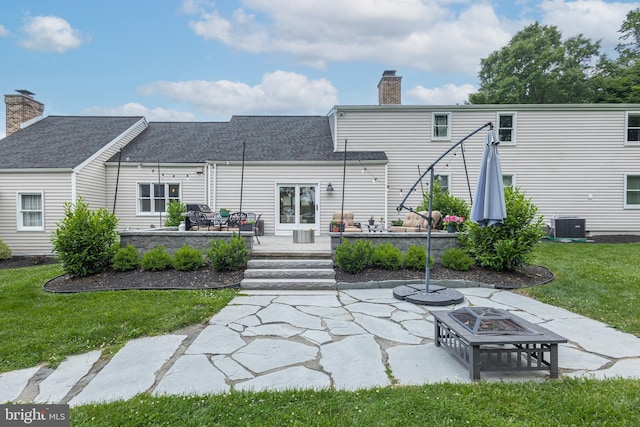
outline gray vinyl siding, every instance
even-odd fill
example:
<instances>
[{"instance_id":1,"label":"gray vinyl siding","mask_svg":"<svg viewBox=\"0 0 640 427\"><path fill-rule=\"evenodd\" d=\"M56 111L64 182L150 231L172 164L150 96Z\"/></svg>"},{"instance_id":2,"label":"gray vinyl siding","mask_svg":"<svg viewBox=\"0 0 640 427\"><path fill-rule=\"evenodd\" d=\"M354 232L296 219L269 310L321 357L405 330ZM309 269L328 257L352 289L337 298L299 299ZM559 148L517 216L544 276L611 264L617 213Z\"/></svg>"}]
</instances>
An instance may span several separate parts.
<instances>
[{"instance_id":1,"label":"gray vinyl siding","mask_svg":"<svg viewBox=\"0 0 640 427\"><path fill-rule=\"evenodd\" d=\"M141 120L116 139L101 152L97 153L95 157L88 159L87 163L77 168L76 187L76 194L82 196L92 209L102 208L108 208L111 212L114 200L107 197L107 191L108 179L105 168L105 162L113 156L118 154L118 150L126 145L145 129L147 125L145 120ZM126 163L126 158L122 158L120 163ZM116 177L114 176L113 186L115 182Z\"/></svg>"},{"instance_id":2,"label":"gray vinyl siding","mask_svg":"<svg viewBox=\"0 0 640 427\"><path fill-rule=\"evenodd\" d=\"M157 172L157 165L144 164L139 169L137 164L121 164L117 195L115 202L116 208L115 213L119 220L119 230L134 230L160 227L161 217L157 214L137 213L138 184L153 183L176 183L180 184L180 199L185 202L197 202L206 203L206 173L197 174L197 167L192 165L178 166L161 166L159 179ZM107 168L107 203L109 211L113 210L115 194L115 187L117 172L117 165L109 164ZM165 220L164 214L161 221Z\"/></svg>"},{"instance_id":3,"label":"gray vinyl siding","mask_svg":"<svg viewBox=\"0 0 640 427\"><path fill-rule=\"evenodd\" d=\"M640 174L640 146L624 146L626 111L637 109L623 106L605 106L585 108L580 106L536 106L498 106L496 109L451 106L431 109L425 107L386 109L348 107L343 116L337 118L336 138L339 150L343 149L345 137L350 150L384 150L389 159L389 214L394 215L393 210L416 180L418 175L417 166L423 171L452 145L489 121L496 123L498 111L516 112L516 145L500 145L503 174L515 176L516 184L536 205L547 223L555 216L577 216L586 219L586 229L592 233L619 232L640 233L640 209L624 209L624 174ZM461 150L457 149L442 160L434 170L449 176L451 193L470 201ZM487 130L482 130L465 142L465 155L472 195L474 191ZM433 141L430 137L432 111L451 112L451 141ZM421 198L420 184L417 192L408 199L407 206L416 206ZM428 175L422 187L427 191Z\"/></svg>"},{"instance_id":4,"label":"gray vinyl siding","mask_svg":"<svg viewBox=\"0 0 640 427\"><path fill-rule=\"evenodd\" d=\"M320 233L326 233L333 213L341 210L343 184L343 163L311 164L272 163L272 164L245 164L242 204L242 211L262 214L265 227L265 234L274 234L276 225L277 200L276 185L282 183L292 184L301 183L319 184L319 199ZM372 214L377 222L384 213L385 194L384 183L384 164L348 163L346 170L344 192L344 209L354 212L355 221L365 223ZM242 170L241 165L223 165L215 165L215 175L216 191L211 194L212 208L218 210L223 207L235 211L240 208L240 187ZM381 178L381 182L373 183L370 175L362 173L363 166ZM333 193L325 191L329 181L334 189Z\"/></svg>"},{"instance_id":5,"label":"gray vinyl siding","mask_svg":"<svg viewBox=\"0 0 640 427\"><path fill-rule=\"evenodd\" d=\"M57 224L64 216L64 203L71 199L71 171L66 172L30 173L0 173L0 238L10 247L14 256L37 255L53 255L50 240L51 233L57 228ZM43 192L44 231L17 231L17 202L16 197L18 192Z\"/></svg>"}]
</instances>

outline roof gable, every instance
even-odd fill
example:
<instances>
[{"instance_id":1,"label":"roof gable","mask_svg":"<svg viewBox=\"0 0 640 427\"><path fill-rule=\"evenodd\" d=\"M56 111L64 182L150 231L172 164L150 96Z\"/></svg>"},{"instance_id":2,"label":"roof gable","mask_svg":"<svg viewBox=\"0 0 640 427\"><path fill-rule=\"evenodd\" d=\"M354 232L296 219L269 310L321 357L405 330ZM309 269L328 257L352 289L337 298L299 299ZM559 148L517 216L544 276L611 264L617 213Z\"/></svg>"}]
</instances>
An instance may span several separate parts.
<instances>
[{"instance_id":1,"label":"roof gable","mask_svg":"<svg viewBox=\"0 0 640 427\"><path fill-rule=\"evenodd\" d=\"M59 168L74 168L93 155L144 117L136 117L49 116L0 140L0 147L5 155L0 156L0 169Z\"/></svg>"}]
</instances>

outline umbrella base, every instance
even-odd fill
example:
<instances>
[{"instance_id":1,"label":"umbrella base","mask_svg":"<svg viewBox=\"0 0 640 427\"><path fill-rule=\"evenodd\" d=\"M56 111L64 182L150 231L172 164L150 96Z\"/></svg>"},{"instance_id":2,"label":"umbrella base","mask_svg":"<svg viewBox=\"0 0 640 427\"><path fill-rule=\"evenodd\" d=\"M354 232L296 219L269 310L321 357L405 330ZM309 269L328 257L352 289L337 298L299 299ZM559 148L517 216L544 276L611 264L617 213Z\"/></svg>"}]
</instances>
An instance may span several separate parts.
<instances>
[{"instance_id":1,"label":"umbrella base","mask_svg":"<svg viewBox=\"0 0 640 427\"><path fill-rule=\"evenodd\" d=\"M412 284L414 285L402 285L394 288L393 293L394 298L417 304L424 305L441 306L452 305L460 303L464 300L464 296L460 292L440 286L434 285L429 285L429 293L425 292L425 285Z\"/></svg>"}]
</instances>

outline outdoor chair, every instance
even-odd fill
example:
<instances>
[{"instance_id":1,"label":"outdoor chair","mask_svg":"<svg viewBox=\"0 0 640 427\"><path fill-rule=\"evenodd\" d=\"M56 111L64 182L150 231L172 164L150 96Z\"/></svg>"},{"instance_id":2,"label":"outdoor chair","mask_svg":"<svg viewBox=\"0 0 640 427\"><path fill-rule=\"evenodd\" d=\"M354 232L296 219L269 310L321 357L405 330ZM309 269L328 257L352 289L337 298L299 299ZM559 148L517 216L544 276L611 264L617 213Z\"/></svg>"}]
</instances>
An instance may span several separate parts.
<instances>
[{"instance_id":1,"label":"outdoor chair","mask_svg":"<svg viewBox=\"0 0 640 427\"><path fill-rule=\"evenodd\" d=\"M354 222L354 215L352 211L348 211L340 212L338 211L333 213L332 220L342 221L342 224L344 224L343 232L362 232L361 225L362 224Z\"/></svg>"}]
</instances>

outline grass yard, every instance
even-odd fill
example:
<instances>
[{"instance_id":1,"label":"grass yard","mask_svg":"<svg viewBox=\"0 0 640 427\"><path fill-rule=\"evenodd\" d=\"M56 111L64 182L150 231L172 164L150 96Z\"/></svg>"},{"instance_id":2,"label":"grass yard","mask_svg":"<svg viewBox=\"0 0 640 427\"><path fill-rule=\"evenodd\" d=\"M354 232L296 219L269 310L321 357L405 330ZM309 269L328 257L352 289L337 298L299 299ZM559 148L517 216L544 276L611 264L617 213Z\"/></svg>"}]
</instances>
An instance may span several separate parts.
<instances>
[{"instance_id":1,"label":"grass yard","mask_svg":"<svg viewBox=\"0 0 640 427\"><path fill-rule=\"evenodd\" d=\"M551 284L525 289L523 293L544 302L567 309L605 323L623 331L640 336L640 261L640 243L614 244L559 243L545 242L536 249L534 263L546 266L554 272L556 278Z\"/></svg>"},{"instance_id":2,"label":"grass yard","mask_svg":"<svg viewBox=\"0 0 640 427\"><path fill-rule=\"evenodd\" d=\"M101 348L106 355L112 353L133 338L156 335L176 330L182 327L206 321L228 303L236 293L232 290L172 291L123 291L65 294L55 294L44 291L42 287L46 281L62 273L58 264L24 268L0 270L0 364L0 372L35 366L44 362L55 366L67 356Z\"/></svg>"},{"instance_id":3,"label":"grass yard","mask_svg":"<svg viewBox=\"0 0 640 427\"><path fill-rule=\"evenodd\" d=\"M71 410L71 426L203 426L266 426L279 425L320 426L414 426L514 426L551 425L636 426L640 417L640 382L635 380L594 380L563 378L556 381L509 383L436 384L421 386L391 387L351 392L330 390L247 393L243 392L206 396L176 396L158 397L142 394L126 401L76 407ZM33 366L46 360L56 364L67 355L102 348L113 351L132 338L163 333L208 319L233 297L235 291L127 291L61 295L51 294L42 290L42 283L61 272L56 265L0 271L0 372ZM534 262L549 267L556 275L556 280L549 284L520 291L538 299L602 321L624 331L640 335L640 263L640 244L575 244L545 243L536 248Z\"/></svg>"}]
</instances>

